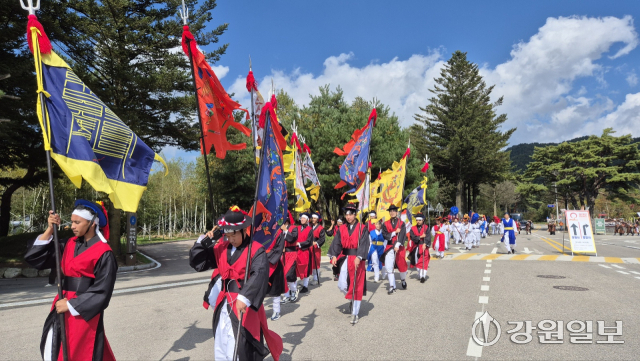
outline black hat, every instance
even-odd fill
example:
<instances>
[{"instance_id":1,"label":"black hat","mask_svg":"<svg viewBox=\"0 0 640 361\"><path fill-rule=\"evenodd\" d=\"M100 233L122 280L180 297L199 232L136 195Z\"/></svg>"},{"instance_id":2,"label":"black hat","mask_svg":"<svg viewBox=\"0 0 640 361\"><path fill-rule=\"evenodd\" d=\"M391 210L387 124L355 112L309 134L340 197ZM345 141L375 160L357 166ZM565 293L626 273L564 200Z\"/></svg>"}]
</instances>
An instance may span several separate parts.
<instances>
[{"instance_id":1,"label":"black hat","mask_svg":"<svg viewBox=\"0 0 640 361\"><path fill-rule=\"evenodd\" d=\"M396 205L392 204L392 206L391 204L387 210L388 212L393 211L398 211L398 207Z\"/></svg>"},{"instance_id":2,"label":"black hat","mask_svg":"<svg viewBox=\"0 0 640 361\"><path fill-rule=\"evenodd\" d=\"M236 206L232 206L225 214L222 218L217 224L225 231L232 231L244 229L250 226L252 222L251 217L245 212Z\"/></svg>"},{"instance_id":3,"label":"black hat","mask_svg":"<svg viewBox=\"0 0 640 361\"><path fill-rule=\"evenodd\" d=\"M351 204L347 204L343 209L345 212L345 214L356 214L357 212L357 208L355 204L349 203Z\"/></svg>"},{"instance_id":4,"label":"black hat","mask_svg":"<svg viewBox=\"0 0 640 361\"><path fill-rule=\"evenodd\" d=\"M420 213L416 214L414 214L413 217L417 219L416 220L419 218L423 220L424 220L424 215Z\"/></svg>"},{"instance_id":5,"label":"black hat","mask_svg":"<svg viewBox=\"0 0 640 361\"><path fill-rule=\"evenodd\" d=\"M369 217L376 217L377 219L377 212L375 210L371 210L370 212L369 210Z\"/></svg>"},{"instance_id":6,"label":"black hat","mask_svg":"<svg viewBox=\"0 0 640 361\"><path fill-rule=\"evenodd\" d=\"M300 214L299 213L299 218L302 218L304 216L308 218L306 219L310 219L311 217L311 216L308 212L304 212Z\"/></svg>"}]
</instances>

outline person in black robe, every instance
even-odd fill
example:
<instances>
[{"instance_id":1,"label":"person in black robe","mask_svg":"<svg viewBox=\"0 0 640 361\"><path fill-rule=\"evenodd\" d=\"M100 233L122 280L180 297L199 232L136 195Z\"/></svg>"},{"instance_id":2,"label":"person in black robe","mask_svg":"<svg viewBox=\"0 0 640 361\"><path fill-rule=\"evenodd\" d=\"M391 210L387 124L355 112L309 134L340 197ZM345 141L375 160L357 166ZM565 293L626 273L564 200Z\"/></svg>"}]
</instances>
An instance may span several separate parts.
<instances>
[{"instance_id":1,"label":"person in black robe","mask_svg":"<svg viewBox=\"0 0 640 361\"><path fill-rule=\"evenodd\" d=\"M287 285L284 273L284 266L282 262L282 258L285 240L285 232L288 228L290 224L290 220L286 219L284 223L276 234L269 249L267 251L267 256L269 263L269 270L270 274L268 282L267 296L272 297L273 305L273 313L271 318L272 322L278 320L281 316L281 310L280 306L281 300L280 296L284 293L288 291Z\"/></svg>"},{"instance_id":2,"label":"person in black robe","mask_svg":"<svg viewBox=\"0 0 640 361\"><path fill-rule=\"evenodd\" d=\"M276 361L282 352L282 339L274 332L268 329L263 303L268 288L269 262L264 248L248 236L246 230L251 224L251 217L234 205L217 224L225 236L219 237L217 242L212 239L217 237L212 231L198 243L202 245L192 247L190 254L190 266L200 272L210 269L217 269L219 274L214 273L215 284L209 286L208 293L209 304L213 307L213 329L215 341L214 360L232 360L237 336L238 338L238 356L240 360L263 360L270 352ZM249 256L249 278L244 282L245 275L242 271ZM240 328L240 313L244 319ZM249 244L251 244L251 254L249 254Z\"/></svg>"},{"instance_id":3,"label":"person in black robe","mask_svg":"<svg viewBox=\"0 0 640 361\"><path fill-rule=\"evenodd\" d=\"M97 257L92 272L95 278L85 277L73 277L63 271L63 293L64 299L56 301L44 324L40 347L43 360L61 360L61 335L58 314L63 313L67 319L73 316L73 324L66 322L70 359L110 360L115 359L105 335L104 326L104 310L108 307L114 288L118 266L116 258L106 243L108 236L108 222L104 208L92 202L79 199L71 218L72 223L71 227L75 237L60 240L61 261L68 251L65 261L69 263L83 254L91 255L99 248L109 249ZM25 260L30 266L39 270L46 269L56 269L56 260L53 238L53 227L60 226L60 216L49 211L48 229L29 245ZM91 338L81 328L84 323L90 323L89 329L95 328L95 337ZM106 228L105 236L100 232L99 228ZM67 244L75 248L67 250Z\"/></svg>"},{"instance_id":4,"label":"person in black robe","mask_svg":"<svg viewBox=\"0 0 640 361\"><path fill-rule=\"evenodd\" d=\"M331 225L329 229L324 232L328 236L333 237L338 227L347 222L346 221L343 216L339 216L336 224L336 220L331 220ZM338 281L340 270L341 263L342 259L339 259L340 264L334 265L332 266L333 280ZM327 254L330 259L335 256L331 254L331 250L330 248Z\"/></svg>"},{"instance_id":5,"label":"person in black robe","mask_svg":"<svg viewBox=\"0 0 640 361\"><path fill-rule=\"evenodd\" d=\"M314 241L314 236L309 221L310 216L306 211L300 215L300 225L298 226L289 227L289 231L285 236L286 243L297 243L297 257L296 266L288 271L287 278L288 286L291 293L295 292L295 298L297 299L299 293L308 293L309 278L311 274L311 248ZM297 284L297 280L299 277L302 281L302 287L298 293ZM304 232L308 227L309 229L306 237L301 237L300 234ZM291 302L294 302L292 295ZM306 260L306 265L302 262Z\"/></svg>"},{"instance_id":6,"label":"person in black robe","mask_svg":"<svg viewBox=\"0 0 640 361\"><path fill-rule=\"evenodd\" d=\"M312 215L311 219L312 223L312 231L314 234L314 240L312 250L312 268L313 278L311 282L312 286L313 285L319 284L320 270L321 253L321 249L324 244L326 240L326 232L322 224L322 218L320 213L316 211Z\"/></svg>"}]
</instances>

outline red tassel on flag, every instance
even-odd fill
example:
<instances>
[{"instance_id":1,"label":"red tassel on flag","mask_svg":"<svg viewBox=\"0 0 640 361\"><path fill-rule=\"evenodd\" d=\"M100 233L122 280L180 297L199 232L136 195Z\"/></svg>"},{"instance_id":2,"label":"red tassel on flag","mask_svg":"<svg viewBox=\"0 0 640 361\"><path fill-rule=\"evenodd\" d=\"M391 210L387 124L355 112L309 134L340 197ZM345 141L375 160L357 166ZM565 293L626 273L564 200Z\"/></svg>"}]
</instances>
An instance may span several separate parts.
<instances>
[{"instance_id":1,"label":"red tassel on flag","mask_svg":"<svg viewBox=\"0 0 640 361\"><path fill-rule=\"evenodd\" d=\"M373 108L368 120L369 123L373 117L373 125L374 127L377 120L377 113L376 108Z\"/></svg>"},{"instance_id":2,"label":"red tassel on flag","mask_svg":"<svg viewBox=\"0 0 640 361\"><path fill-rule=\"evenodd\" d=\"M404 159L404 158L409 156L410 154L410 148L407 148L407 149L402 158Z\"/></svg>"},{"instance_id":3,"label":"red tassel on flag","mask_svg":"<svg viewBox=\"0 0 640 361\"><path fill-rule=\"evenodd\" d=\"M310 155L311 153L310 149L307 144L304 144L303 147L304 151L308 154Z\"/></svg>"},{"instance_id":4,"label":"red tassel on flag","mask_svg":"<svg viewBox=\"0 0 640 361\"><path fill-rule=\"evenodd\" d=\"M274 109L277 109L278 105L277 103L277 99L275 95L276 94L272 94L271 100L270 100L272 104Z\"/></svg>"},{"instance_id":5,"label":"red tassel on flag","mask_svg":"<svg viewBox=\"0 0 640 361\"><path fill-rule=\"evenodd\" d=\"M41 54L49 54L52 50L52 45L41 24L35 15L28 15L27 34L27 38L29 47L32 53L34 50L32 40L31 28L34 27L38 30L38 43Z\"/></svg>"},{"instance_id":6,"label":"red tassel on flag","mask_svg":"<svg viewBox=\"0 0 640 361\"><path fill-rule=\"evenodd\" d=\"M250 91L251 93L252 89L257 91L257 83L255 79L252 71L249 71L249 72L246 79L246 87L249 93Z\"/></svg>"},{"instance_id":7,"label":"red tassel on flag","mask_svg":"<svg viewBox=\"0 0 640 361\"><path fill-rule=\"evenodd\" d=\"M427 161L421 170L422 173L426 173L429 168L429 164Z\"/></svg>"}]
</instances>

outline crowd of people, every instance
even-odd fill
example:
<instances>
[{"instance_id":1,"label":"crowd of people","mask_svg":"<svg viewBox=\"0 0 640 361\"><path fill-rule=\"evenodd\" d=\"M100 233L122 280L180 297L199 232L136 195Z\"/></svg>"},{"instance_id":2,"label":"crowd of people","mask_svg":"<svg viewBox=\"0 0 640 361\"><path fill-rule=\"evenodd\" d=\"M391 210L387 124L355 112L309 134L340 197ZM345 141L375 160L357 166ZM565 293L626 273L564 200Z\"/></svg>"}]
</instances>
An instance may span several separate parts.
<instances>
[{"instance_id":1,"label":"crowd of people","mask_svg":"<svg viewBox=\"0 0 640 361\"><path fill-rule=\"evenodd\" d=\"M321 284L321 249L328 236L333 238L327 252L333 271L333 279L350 304L351 324L357 324L363 296L367 293L366 272L374 272L374 283L387 281L387 294L397 294L396 274L402 289L408 288L407 272L411 269L417 271L419 283L425 283L431 257L442 258L452 244L461 244L467 251L479 247L481 238L501 234L507 253L515 253L517 223L506 214L503 219L489 219L476 213L435 218L435 224L430 228L423 214L399 215L398 207L393 205L387 209L389 219L378 219L377 212L361 213L351 204L343 208L343 215L325 231L320 212L302 212L295 223L290 212L269 244L263 245L251 239L252 218L237 206L231 207L211 230L198 238L189 251L189 264L197 272L212 270L211 280L203 297L203 308L213 309L214 357L218 360L232 360L236 354L240 360L261 360L269 354L277 361L283 349L282 338L269 328L264 307L266 298L273 305L272 322L281 318L281 304L298 302L301 294L308 293L310 286ZM102 205L79 199L72 215L74 237L60 241L61 247L58 251L51 240L54 228L60 225L60 217L51 211L49 218L49 228L31 244L25 258L28 263L39 269L55 267L56 255L62 259L63 297L55 299L43 331L41 349L43 360L63 359L62 332L66 335L70 359L115 360L104 332L104 311L108 306L114 288L117 263L107 241L109 235L107 213ZM59 316L63 316L67 331L63 332ZM359 221L358 214L368 219L365 223Z\"/></svg>"}]
</instances>

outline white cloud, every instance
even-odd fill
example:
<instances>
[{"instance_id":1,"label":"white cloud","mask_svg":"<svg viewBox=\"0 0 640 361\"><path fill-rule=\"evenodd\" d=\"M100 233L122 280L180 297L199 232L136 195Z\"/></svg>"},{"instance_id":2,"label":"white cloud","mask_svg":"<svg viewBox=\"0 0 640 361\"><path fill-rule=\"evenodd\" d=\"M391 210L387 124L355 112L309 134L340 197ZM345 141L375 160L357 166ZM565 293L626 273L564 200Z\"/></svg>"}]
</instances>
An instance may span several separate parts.
<instances>
[{"instance_id":1,"label":"white cloud","mask_svg":"<svg viewBox=\"0 0 640 361\"><path fill-rule=\"evenodd\" d=\"M584 86L574 90L574 83L580 78L592 78L599 86L596 90L608 87L605 78L608 68L597 62L604 56L615 59L625 55L637 47L638 37L630 15L622 18L608 17L601 18L571 17L549 18L528 41L521 41L512 48L510 59L494 68L484 65L480 70L488 85L495 84L494 97L504 96L504 104L497 110L509 116L504 128L518 127L511 143L565 140L571 135L580 136L592 131L598 133L605 127L600 122L609 118L630 119L627 108L636 109L634 104L640 105L640 95L628 95L626 101L618 107L607 97L598 94ZM403 126L414 123L413 117L432 95L430 92L445 60L450 56L439 49L424 55L413 55L405 60L395 58L385 63L372 63L360 68L349 65L354 54L342 54L325 59L323 72L318 75L302 72L299 68L289 72L274 70L260 81L260 89L266 96L273 77L277 89L283 89L300 105L307 105L311 95L319 95L319 87L328 84L333 88L340 86L344 91L345 97L349 102L358 96L368 99L377 98L398 115ZM244 78L237 78L229 90L239 96L242 104L249 104Z\"/></svg>"},{"instance_id":2,"label":"white cloud","mask_svg":"<svg viewBox=\"0 0 640 361\"><path fill-rule=\"evenodd\" d=\"M589 122L585 124L583 130L580 135L591 134L600 135L603 129L608 128L612 128L616 131L616 135L632 134L638 137L638 124L640 124L640 93L633 94L627 94L624 102L617 107L614 111L598 119Z\"/></svg>"},{"instance_id":3,"label":"white cloud","mask_svg":"<svg viewBox=\"0 0 640 361\"><path fill-rule=\"evenodd\" d=\"M638 78L635 72L631 72L627 75L626 80L629 85L629 86L634 87L638 84Z\"/></svg>"},{"instance_id":4,"label":"white cloud","mask_svg":"<svg viewBox=\"0 0 640 361\"><path fill-rule=\"evenodd\" d=\"M299 105L307 105L310 100L310 95L319 95L319 87L329 84L332 90L340 86L344 92L345 97L349 102L357 96L370 100L375 97L391 108L400 118L403 125L407 126L413 123L413 114L419 111L418 107L426 105L429 94L429 90L434 84L434 78L439 75L439 70L443 63L441 51L437 50L427 55L414 55L405 60L393 59L386 63L372 63L361 68L351 66L348 62L354 54L343 54L327 58L324 62L324 71L318 76L296 69L288 74L282 71L274 70L259 82L260 91L266 96L269 92L272 77L277 89L284 89L294 100ZM240 100L241 104L249 104L249 98L246 91L244 78L238 78L228 91L242 96Z\"/></svg>"}]
</instances>

